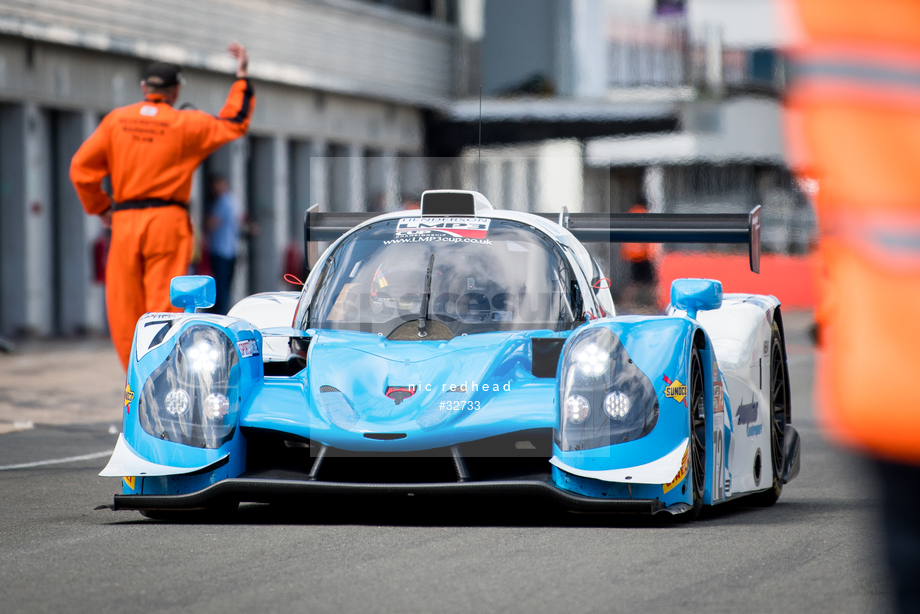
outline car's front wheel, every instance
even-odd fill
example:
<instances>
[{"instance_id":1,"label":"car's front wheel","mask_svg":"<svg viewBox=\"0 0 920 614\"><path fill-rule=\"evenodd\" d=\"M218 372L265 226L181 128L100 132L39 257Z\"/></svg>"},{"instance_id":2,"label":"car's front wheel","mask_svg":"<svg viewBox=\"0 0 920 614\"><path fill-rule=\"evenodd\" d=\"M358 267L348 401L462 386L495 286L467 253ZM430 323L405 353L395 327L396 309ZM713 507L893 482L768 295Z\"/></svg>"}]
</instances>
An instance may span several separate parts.
<instances>
[{"instance_id":1,"label":"car's front wheel","mask_svg":"<svg viewBox=\"0 0 920 614\"><path fill-rule=\"evenodd\" d=\"M699 352L694 346L691 355L688 389L688 404L690 416L690 468L692 475L692 483L693 505L691 510L686 513L693 519L700 517L703 507L706 480L707 438L707 433L705 399L705 388L702 365Z\"/></svg>"}]
</instances>

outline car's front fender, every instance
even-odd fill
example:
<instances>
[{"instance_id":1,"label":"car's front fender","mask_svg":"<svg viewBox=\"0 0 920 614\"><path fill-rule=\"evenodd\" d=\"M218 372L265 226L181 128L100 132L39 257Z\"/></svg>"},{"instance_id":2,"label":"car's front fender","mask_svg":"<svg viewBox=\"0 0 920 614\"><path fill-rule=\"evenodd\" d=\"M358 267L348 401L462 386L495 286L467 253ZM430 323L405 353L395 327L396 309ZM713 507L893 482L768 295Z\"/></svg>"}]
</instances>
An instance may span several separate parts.
<instances>
[{"instance_id":1,"label":"car's front fender","mask_svg":"<svg viewBox=\"0 0 920 614\"><path fill-rule=\"evenodd\" d=\"M184 331L194 326L212 327L227 338L235 356L233 377L236 396L234 407L240 407L263 375L261 356L262 337L258 330L245 320L224 316L205 314L162 313L145 315L137 324L126 381L123 420L123 437L119 442L119 448L102 475L111 475L114 470L128 477L141 477L140 484L133 480L125 484L125 492L155 494L167 487L164 479L153 480L149 478L197 473L199 482L206 473L209 481L239 475L245 468L246 443L238 428L239 412L233 414L232 434L217 447L196 447L154 436L143 428L140 417L142 391L150 378L172 353ZM146 482L150 487L141 487Z\"/></svg>"},{"instance_id":2,"label":"car's front fender","mask_svg":"<svg viewBox=\"0 0 920 614\"><path fill-rule=\"evenodd\" d=\"M567 490L594 497L651 498L681 509L692 503L692 490L685 487L689 476L690 431L688 390L691 350L698 343L703 373L707 422L712 416L712 383L715 370L708 339L695 320L684 317L651 317L627 316L599 319L577 330L566 343L567 348L582 335L597 327L604 327L614 334L631 361L651 383L658 405L657 420L650 432L636 439L610 445L580 449L561 445L558 427L554 449L552 477L556 485ZM563 390L562 373L571 357L564 347L557 375L558 391ZM566 415L560 410L560 428ZM564 400L559 398L557 405L563 409ZM705 501L710 500L708 483ZM591 410L604 411L600 406Z\"/></svg>"}]
</instances>

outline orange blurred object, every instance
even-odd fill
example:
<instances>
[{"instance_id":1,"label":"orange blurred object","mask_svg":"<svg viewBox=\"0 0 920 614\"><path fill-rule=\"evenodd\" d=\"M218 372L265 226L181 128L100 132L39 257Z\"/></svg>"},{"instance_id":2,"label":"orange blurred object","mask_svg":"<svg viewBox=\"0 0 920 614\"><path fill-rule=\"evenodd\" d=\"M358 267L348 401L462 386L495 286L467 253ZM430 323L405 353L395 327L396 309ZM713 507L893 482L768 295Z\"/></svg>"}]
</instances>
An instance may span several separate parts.
<instances>
[{"instance_id":1,"label":"orange blurred object","mask_svg":"<svg viewBox=\"0 0 920 614\"><path fill-rule=\"evenodd\" d=\"M649 260L651 256L650 244L644 243L622 243L620 249L621 257L624 261L637 262L641 262ZM629 213L648 213L647 209L644 205L638 204L633 206L629 209Z\"/></svg>"},{"instance_id":2,"label":"orange blurred object","mask_svg":"<svg viewBox=\"0 0 920 614\"><path fill-rule=\"evenodd\" d=\"M658 305L663 308L670 301L670 285L676 278L695 278L718 279L722 284L724 293L747 293L773 295L781 298L784 311L791 309L813 310L817 303L817 291L814 274L818 263L815 255L784 256L764 253L761 257L761 273L757 274L750 271L748 254L728 254L724 255L703 253L668 252L659 260Z\"/></svg>"},{"instance_id":3,"label":"orange blurred object","mask_svg":"<svg viewBox=\"0 0 920 614\"><path fill-rule=\"evenodd\" d=\"M788 154L797 171L818 181L816 200L821 236L818 318L826 351L819 365L820 420L828 433L838 441L885 460L920 463L920 415L904 388L919 368L920 322L914 313L920 301L920 80L920 3L914 1L866 0L843 3L826 0L800 0L787 6L800 40L790 52L791 76L787 100Z\"/></svg>"},{"instance_id":4,"label":"orange blurred object","mask_svg":"<svg viewBox=\"0 0 920 614\"><path fill-rule=\"evenodd\" d=\"M890 45L911 46L920 46L920 4L914 0L865 0L841 2L837 0L800 0L794 3L795 16L800 22L801 30L807 37L806 44L836 42L848 45L866 44L885 47Z\"/></svg>"}]
</instances>

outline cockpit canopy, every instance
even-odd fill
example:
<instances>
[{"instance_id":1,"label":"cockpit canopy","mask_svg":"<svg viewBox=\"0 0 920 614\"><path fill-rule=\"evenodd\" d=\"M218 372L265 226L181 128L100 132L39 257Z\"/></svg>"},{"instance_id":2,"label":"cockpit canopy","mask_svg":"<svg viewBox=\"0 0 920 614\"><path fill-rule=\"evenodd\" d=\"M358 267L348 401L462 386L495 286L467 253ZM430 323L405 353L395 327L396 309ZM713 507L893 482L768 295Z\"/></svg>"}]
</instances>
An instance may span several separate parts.
<instances>
[{"instance_id":1,"label":"cockpit canopy","mask_svg":"<svg viewBox=\"0 0 920 614\"><path fill-rule=\"evenodd\" d=\"M407 216L370 223L344 239L331 253L305 291L297 318L301 328L358 330L389 336L404 324L417 321L428 294L426 319L449 328L449 336L506 330L569 329L581 318L576 281L567 259L553 239L532 227L516 221L486 218L424 218ZM429 261L432 265L429 289L426 284Z\"/></svg>"}]
</instances>

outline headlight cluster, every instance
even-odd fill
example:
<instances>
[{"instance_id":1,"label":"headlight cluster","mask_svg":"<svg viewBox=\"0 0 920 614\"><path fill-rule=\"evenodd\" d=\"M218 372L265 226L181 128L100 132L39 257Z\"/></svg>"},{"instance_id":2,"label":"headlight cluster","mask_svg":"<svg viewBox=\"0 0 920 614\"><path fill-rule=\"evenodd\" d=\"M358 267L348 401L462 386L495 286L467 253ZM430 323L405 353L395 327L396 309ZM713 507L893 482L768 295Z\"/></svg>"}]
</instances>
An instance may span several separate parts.
<instances>
[{"instance_id":1,"label":"headlight cluster","mask_svg":"<svg viewBox=\"0 0 920 614\"><path fill-rule=\"evenodd\" d=\"M595 448L635 440L649 433L657 421L658 413L657 396L650 380L631 360L615 333L605 327L595 327L580 333L567 344L562 360L560 387L560 423L556 433L556 441L562 450L578 450Z\"/></svg>"},{"instance_id":2,"label":"headlight cluster","mask_svg":"<svg viewBox=\"0 0 920 614\"><path fill-rule=\"evenodd\" d=\"M193 325L183 331L169 356L150 376L144 386L139 406L140 422L145 431L158 438L197 447L217 448L232 437L235 428L239 402L239 374L237 352L231 340L217 328L203 325Z\"/></svg>"},{"instance_id":3,"label":"headlight cluster","mask_svg":"<svg viewBox=\"0 0 920 614\"><path fill-rule=\"evenodd\" d=\"M606 349L594 343L589 343L576 354L572 357L577 364L578 369L583 375L596 377L605 373L609 366L610 359Z\"/></svg>"},{"instance_id":4,"label":"headlight cluster","mask_svg":"<svg viewBox=\"0 0 920 614\"><path fill-rule=\"evenodd\" d=\"M570 395L566 397L564 407L565 419L569 422L576 424L581 424L586 420L590 412L590 408L587 400L583 397L579 395Z\"/></svg>"},{"instance_id":5,"label":"headlight cluster","mask_svg":"<svg viewBox=\"0 0 920 614\"><path fill-rule=\"evenodd\" d=\"M614 391L607 395L604 402L604 409L609 416L614 419L624 419L630 410L630 404L629 397L620 391Z\"/></svg>"}]
</instances>

